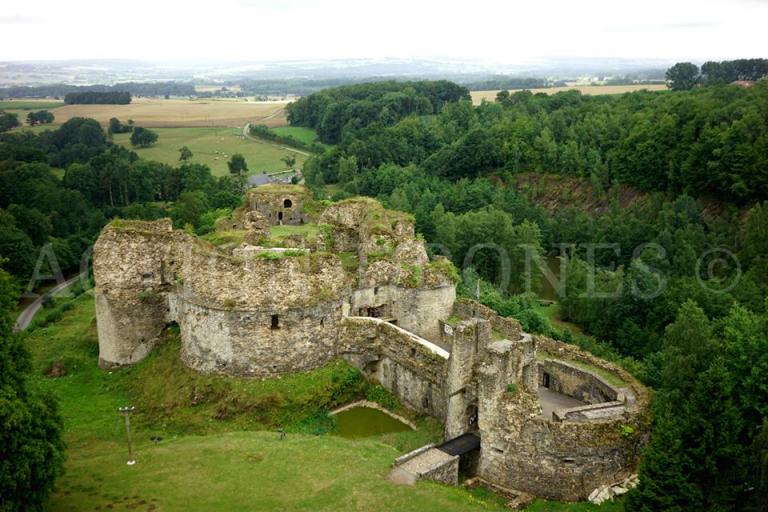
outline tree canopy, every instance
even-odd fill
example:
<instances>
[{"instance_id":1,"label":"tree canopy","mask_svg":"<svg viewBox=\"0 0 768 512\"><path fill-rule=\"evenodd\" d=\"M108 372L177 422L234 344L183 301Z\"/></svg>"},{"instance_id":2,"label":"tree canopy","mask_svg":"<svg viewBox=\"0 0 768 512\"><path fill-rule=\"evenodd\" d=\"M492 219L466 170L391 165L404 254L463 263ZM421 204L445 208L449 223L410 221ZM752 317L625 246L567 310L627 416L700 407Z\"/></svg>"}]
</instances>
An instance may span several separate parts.
<instances>
[{"instance_id":1,"label":"tree canopy","mask_svg":"<svg viewBox=\"0 0 768 512\"><path fill-rule=\"evenodd\" d=\"M64 456L64 445L62 439L63 425L55 398L31 390L28 380L31 364L29 355L20 338L11 331L10 312L16 302L18 292L9 274L0 268L0 449L3 458L0 467L0 511L41 510L46 498L53 489L55 479L62 471Z\"/></svg>"}]
</instances>

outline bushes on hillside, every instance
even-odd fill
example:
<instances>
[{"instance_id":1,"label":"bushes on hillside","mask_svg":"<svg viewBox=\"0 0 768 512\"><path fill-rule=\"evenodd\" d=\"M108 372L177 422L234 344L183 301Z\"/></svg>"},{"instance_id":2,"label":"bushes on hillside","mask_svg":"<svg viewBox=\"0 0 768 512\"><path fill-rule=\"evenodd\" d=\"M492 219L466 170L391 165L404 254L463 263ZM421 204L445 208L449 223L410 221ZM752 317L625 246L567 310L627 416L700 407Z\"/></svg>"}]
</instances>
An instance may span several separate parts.
<instances>
[{"instance_id":1,"label":"bushes on hillside","mask_svg":"<svg viewBox=\"0 0 768 512\"><path fill-rule=\"evenodd\" d=\"M0 511L40 510L53 488L55 479L61 473L64 456L64 445L61 437L63 426L56 401L52 396L41 394L30 389L28 380L31 367L30 357L19 336L12 333L10 322L10 308L15 304L17 292L8 273L0 269L0 452L2 456L0 463Z\"/></svg>"}]
</instances>

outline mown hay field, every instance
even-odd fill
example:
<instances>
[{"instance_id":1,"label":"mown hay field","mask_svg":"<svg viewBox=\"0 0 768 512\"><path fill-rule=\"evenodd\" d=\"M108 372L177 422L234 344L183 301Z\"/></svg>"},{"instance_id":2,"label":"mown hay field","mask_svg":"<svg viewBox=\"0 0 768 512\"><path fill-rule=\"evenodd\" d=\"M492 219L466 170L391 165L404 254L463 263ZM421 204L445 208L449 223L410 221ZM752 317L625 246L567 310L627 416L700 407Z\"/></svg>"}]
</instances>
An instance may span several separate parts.
<instances>
[{"instance_id":1,"label":"mown hay field","mask_svg":"<svg viewBox=\"0 0 768 512\"><path fill-rule=\"evenodd\" d=\"M619 94L641 90L656 91L668 90L665 84L633 84L631 85L578 85L558 87L528 89L535 93L556 94L555 93L572 90L577 90L586 95ZM499 90L488 90L484 91L472 91L470 92L473 103L479 105L483 100L494 101ZM510 89L511 93L517 92L523 89Z\"/></svg>"},{"instance_id":2,"label":"mown hay field","mask_svg":"<svg viewBox=\"0 0 768 512\"><path fill-rule=\"evenodd\" d=\"M54 124L61 124L71 118L76 117L94 118L106 127L110 118L115 117L123 122L132 119L136 125L147 127L227 127L242 126L248 122L275 127L286 125L285 102L262 102L238 100L216 100L153 99L137 98L127 105L65 105L52 111L55 116Z\"/></svg>"}]
</instances>

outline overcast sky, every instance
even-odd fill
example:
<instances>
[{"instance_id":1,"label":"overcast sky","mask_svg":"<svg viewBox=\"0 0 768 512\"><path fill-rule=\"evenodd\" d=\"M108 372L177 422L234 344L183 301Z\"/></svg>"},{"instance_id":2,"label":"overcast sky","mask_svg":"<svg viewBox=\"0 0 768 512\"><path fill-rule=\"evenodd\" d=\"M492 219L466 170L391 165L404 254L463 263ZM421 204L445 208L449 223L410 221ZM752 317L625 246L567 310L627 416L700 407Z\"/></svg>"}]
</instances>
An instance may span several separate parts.
<instances>
[{"instance_id":1,"label":"overcast sky","mask_svg":"<svg viewBox=\"0 0 768 512\"><path fill-rule=\"evenodd\" d=\"M111 0L2 0L0 11L0 60L67 59L84 58L270 60L334 58L433 57L475 58L494 63L522 63L546 57L565 56L680 59L722 59L742 57L768 57L768 0L646 0L640 3L623 0L556 0L523 2L512 0L388 0L373 2L362 0L219 0L200 2L173 0L133 0L122 2Z\"/></svg>"}]
</instances>

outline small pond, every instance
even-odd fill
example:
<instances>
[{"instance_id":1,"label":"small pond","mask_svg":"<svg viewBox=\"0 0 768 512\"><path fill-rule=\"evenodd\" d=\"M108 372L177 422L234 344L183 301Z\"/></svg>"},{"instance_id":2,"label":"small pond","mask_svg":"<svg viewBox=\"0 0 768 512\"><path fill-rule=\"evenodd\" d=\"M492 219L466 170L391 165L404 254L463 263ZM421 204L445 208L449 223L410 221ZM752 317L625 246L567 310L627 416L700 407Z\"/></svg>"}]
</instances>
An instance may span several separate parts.
<instances>
[{"instance_id":1,"label":"small pond","mask_svg":"<svg viewBox=\"0 0 768 512\"><path fill-rule=\"evenodd\" d=\"M340 412L335 415L337 426L336 434L342 437L349 438L360 438L405 431L410 430L410 426L398 420L379 410L373 408L362 406L358 406Z\"/></svg>"}]
</instances>

